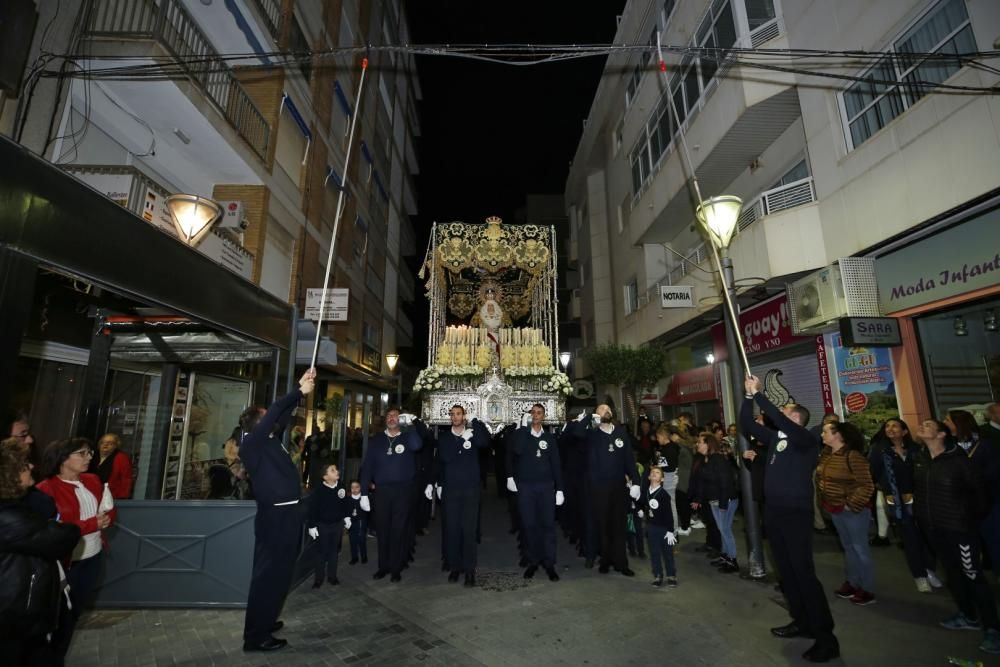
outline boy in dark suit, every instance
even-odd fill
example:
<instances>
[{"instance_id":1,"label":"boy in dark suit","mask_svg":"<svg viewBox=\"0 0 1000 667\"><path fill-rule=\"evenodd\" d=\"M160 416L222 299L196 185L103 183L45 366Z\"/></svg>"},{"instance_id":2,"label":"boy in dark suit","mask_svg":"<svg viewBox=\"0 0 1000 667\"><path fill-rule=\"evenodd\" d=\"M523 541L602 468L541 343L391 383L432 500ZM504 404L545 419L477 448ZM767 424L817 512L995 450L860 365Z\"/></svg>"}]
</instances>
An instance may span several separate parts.
<instances>
[{"instance_id":1,"label":"boy in dark suit","mask_svg":"<svg viewBox=\"0 0 1000 667\"><path fill-rule=\"evenodd\" d=\"M367 548L366 544L369 512L360 507L361 491L361 484L356 480L351 483L350 512L351 525L348 530L351 553L350 566L355 564L360 560L364 564L368 563Z\"/></svg>"},{"instance_id":2,"label":"boy in dark suit","mask_svg":"<svg viewBox=\"0 0 1000 667\"><path fill-rule=\"evenodd\" d=\"M344 528L349 530L352 526L351 514L351 502L344 488L339 485L339 471L336 465L327 465L322 478L322 483L317 487L309 509L308 532L313 539L318 539L320 552L317 564L313 588L320 588L325 576L331 585L338 585L337 568Z\"/></svg>"}]
</instances>

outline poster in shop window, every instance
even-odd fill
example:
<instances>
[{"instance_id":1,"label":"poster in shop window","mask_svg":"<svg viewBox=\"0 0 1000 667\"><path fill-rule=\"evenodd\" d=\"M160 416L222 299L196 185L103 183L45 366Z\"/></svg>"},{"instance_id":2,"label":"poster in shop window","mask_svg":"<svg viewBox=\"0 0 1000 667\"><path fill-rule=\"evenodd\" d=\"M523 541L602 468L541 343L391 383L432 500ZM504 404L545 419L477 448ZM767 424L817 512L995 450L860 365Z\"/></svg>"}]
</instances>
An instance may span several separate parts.
<instances>
[{"instance_id":1,"label":"poster in shop window","mask_svg":"<svg viewBox=\"0 0 1000 667\"><path fill-rule=\"evenodd\" d=\"M839 394L837 412L847 421L859 427L868 438L874 435L885 420L891 417L898 417L898 407L889 348L861 346L843 346L840 333L828 334L828 349L832 351L834 359L835 384Z\"/></svg>"}]
</instances>

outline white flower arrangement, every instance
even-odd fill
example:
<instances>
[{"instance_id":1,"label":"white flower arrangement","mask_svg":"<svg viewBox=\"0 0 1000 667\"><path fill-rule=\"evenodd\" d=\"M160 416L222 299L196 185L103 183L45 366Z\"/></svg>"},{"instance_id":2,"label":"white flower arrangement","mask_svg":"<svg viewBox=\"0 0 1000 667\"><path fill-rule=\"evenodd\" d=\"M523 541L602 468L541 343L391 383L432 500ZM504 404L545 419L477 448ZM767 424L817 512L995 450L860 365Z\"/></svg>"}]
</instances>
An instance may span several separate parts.
<instances>
[{"instance_id":1,"label":"white flower arrangement","mask_svg":"<svg viewBox=\"0 0 1000 667\"><path fill-rule=\"evenodd\" d=\"M547 381L542 386L545 391L556 393L561 393L568 396L574 392L568 376L564 373L558 371L552 374Z\"/></svg>"},{"instance_id":2,"label":"white flower arrangement","mask_svg":"<svg viewBox=\"0 0 1000 667\"><path fill-rule=\"evenodd\" d=\"M425 391L431 391L443 388L443 379L450 377L461 377L478 376L482 374L482 369L475 365L449 366L434 365L422 370L421 370L416 379L412 390L416 392Z\"/></svg>"}]
</instances>

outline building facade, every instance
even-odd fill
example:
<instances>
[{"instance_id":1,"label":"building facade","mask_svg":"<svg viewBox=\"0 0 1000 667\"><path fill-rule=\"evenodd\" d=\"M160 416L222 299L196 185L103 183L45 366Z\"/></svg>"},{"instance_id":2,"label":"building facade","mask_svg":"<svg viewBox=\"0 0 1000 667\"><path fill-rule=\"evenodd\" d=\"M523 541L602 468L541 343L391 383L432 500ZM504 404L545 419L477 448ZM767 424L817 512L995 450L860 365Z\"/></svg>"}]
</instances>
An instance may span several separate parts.
<instances>
[{"instance_id":1,"label":"building facade","mask_svg":"<svg viewBox=\"0 0 1000 667\"><path fill-rule=\"evenodd\" d=\"M307 290L322 287L339 199L344 198L329 286L348 289L346 318L322 325L319 388L306 415L306 427L363 426L365 415L382 413L397 388L384 356L414 345L409 309L415 297L415 279L405 260L417 253L411 217L416 211L418 108L421 92L412 54L367 48L409 43L407 20L401 0L368 1L272 0L95 0L55 3L17 0L14 11L23 40L23 71L5 79L0 99L0 133L52 163L86 190L88 185L133 214L134 222L176 237L163 199L180 192L222 202L227 215L196 249L180 245L175 258L146 256L145 269L169 282L195 254L224 268L223 280L192 288L225 293L234 285L256 291L262 301L287 304L289 332L306 310ZM103 308L133 330L178 313L139 303L99 304L91 297L102 290L144 296L127 285L106 285L69 272L42 269L20 344L12 406L28 411L46 438L129 429L125 448L142 467L139 450L150 453L134 420L169 390L140 377L160 376L162 357L112 354L111 371L85 430L86 400L62 385L67 374L82 384L94 355L86 335L67 337L39 324L52 303L67 311ZM208 396L223 406L208 416L177 407L185 442L170 465L189 472L221 456L221 432L233 427L242 405L271 396L309 362L316 327L304 320L282 349L247 358L213 341L213 352L178 358L184 388L175 395ZM148 498L195 498L206 487L152 480L136 489ZM79 253L89 253L92 243L116 244L116 239L76 238ZM360 101L358 95L364 57L369 62ZM350 127L357 116L352 152L348 155ZM143 254L142 248L117 247L118 253ZM84 331L96 322L92 311Z\"/></svg>"},{"instance_id":2,"label":"building facade","mask_svg":"<svg viewBox=\"0 0 1000 667\"><path fill-rule=\"evenodd\" d=\"M745 202L731 250L742 309L759 308L768 318L743 315L762 347L746 343L754 370L775 380L775 397L803 395L824 411L851 412L844 402L853 391L851 383L838 383L836 319L792 332L795 304L781 304L787 285L834 264L847 273L845 258L871 259L866 280L877 285L880 315L899 317L903 341L885 352L889 376L880 380L904 418L914 420L952 408L996 401L1000 364L996 326L997 300L997 225L989 225L999 204L1000 104L988 91L1000 81L996 71L955 55L995 50L1000 32L1000 6L985 0L937 0L817 3L770 0L688 1L629 1L621 17L615 44L656 44L703 49L666 52L666 74L660 73L655 48L616 52L609 58L567 181L565 201L580 261L578 290L583 343L665 344L670 350L670 374L658 387L664 417L702 403L699 420L723 416L711 402L725 398L724 351L712 342L711 326L722 318L709 251L696 226L683 138L704 197L731 193ZM948 271L949 288L894 299L893 292L917 291L930 247L940 252L923 283ZM660 298L663 286L690 286L693 298L690 307L670 308ZM681 386L696 386L696 400L686 401ZM868 52L864 58L837 56L846 49ZM734 59L723 57L731 47L750 50ZM709 390L700 376L715 377ZM793 57L809 49L812 58Z\"/></svg>"}]
</instances>

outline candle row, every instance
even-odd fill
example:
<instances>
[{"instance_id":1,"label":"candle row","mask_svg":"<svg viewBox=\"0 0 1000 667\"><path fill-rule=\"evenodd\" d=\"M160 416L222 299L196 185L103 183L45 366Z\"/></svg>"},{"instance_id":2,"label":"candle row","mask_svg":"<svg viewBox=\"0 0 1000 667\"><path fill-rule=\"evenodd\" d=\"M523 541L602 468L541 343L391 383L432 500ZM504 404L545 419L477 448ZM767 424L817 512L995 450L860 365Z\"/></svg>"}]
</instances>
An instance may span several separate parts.
<instances>
[{"instance_id":1,"label":"candle row","mask_svg":"<svg viewBox=\"0 0 1000 667\"><path fill-rule=\"evenodd\" d=\"M485 344L489 342L486 327L470 327L466 325L446 326L444 344L461 344L474 345ZM539 345L543 343L542 332L536 328L505 328L498 331L498 337L501 345Z\"/></svg>"}]
</instances>

